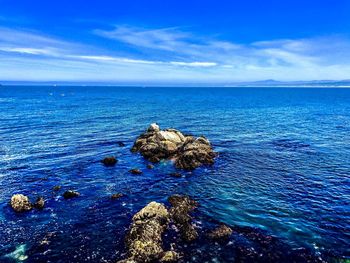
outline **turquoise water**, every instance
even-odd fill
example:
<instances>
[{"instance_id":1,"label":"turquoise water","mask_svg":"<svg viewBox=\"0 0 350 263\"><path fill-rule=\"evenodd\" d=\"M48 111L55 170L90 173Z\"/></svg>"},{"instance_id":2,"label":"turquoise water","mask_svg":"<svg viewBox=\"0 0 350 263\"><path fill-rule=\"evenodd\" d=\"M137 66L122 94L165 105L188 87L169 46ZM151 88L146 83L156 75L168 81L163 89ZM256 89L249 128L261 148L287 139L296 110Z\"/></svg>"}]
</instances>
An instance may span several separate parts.
<instances>
[{"instance_id":1,"label":"turquoise water","mask_svg":"<svg viewBox=\"0 0 350 263\"><path fill-rule=\"evenodd\" d=\"M175 193L187 194L199 201L200 205L195 216L198 225L205 228L206 222L223 222L232 226L256 228L285 242L291 249L307 248L319 255L326 254L338 258L350 256L350 89L329 89L181 88L68 87L12 87L0 87L0 256L4 256L26 246L25 262L101 262L120 259L125 252L123 240L133 214L150 201L166 202L168 196ZM157 122L162 128L173 127L185 132L208 137L219 155L214 166L200 168L191 173L182 171L183 178L174 178L168 175L175 170L168 162L159 163L153 170L146 169L147 162L140 156L129 151L135 138L152 122ZM46 208L42 211L33 211L23 214L16 214L7 206L11 195L16 193L28 194L33 200L38 194L46 198ZM99 160L108 155L116 155L119 161L115 167L103 167ZM76 189L82 194L78 199L65 200L60 196L66 189ZM111 201L109 196L117 191L126 194L119 201ZM220 262L233 262L227 250L225 255L216 255ZM202 262L214 258L213 251L202 252ZM144 173L137 177L127 172L132 168L140 168ZM56 185L62 185L62 190L56 194L51 190ZM2 257L1 262L12 262L10 257ZM39 245L49 235L49 244ZM119 147L118 142L126 143L124 147ZM206 245L198 244L197 250ZM188 258L194 262L200 259Z\"/></svg>"}]
</instances>

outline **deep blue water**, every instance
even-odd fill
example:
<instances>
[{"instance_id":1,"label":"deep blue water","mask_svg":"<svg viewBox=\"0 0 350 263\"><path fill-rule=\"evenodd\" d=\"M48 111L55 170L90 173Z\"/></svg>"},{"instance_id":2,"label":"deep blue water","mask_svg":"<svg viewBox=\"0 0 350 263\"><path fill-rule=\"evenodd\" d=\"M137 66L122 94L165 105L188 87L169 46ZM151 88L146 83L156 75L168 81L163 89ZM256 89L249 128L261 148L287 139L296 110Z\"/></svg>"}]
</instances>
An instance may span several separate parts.
<instances>
[{"instance_id":1,"label":"deep blue water","mask_svg":"<svg viewBox=\"0 0 350 263\"><path fill-rule=\"evenodd\" d=\"M0 87L0 262L13 262L6 254L22 249L29 258L24 262L114 262L125 253L123 240L133 214L150 201L166 202L168 196L175 193L187 194L200 202L196 217L196 225L204 226L206 220L226 223L232 226L246 226L258 228L288 244L293 249L304 247L312 249L316 254L331 253L336 258L350 258L350 89L196 88L133 88L111 87ZM182 172L183 178L174 178L168 175L175 170L169 162L160 163L152 170L146 169L147 162L140 156L129 151L135 139L151 122L157 122L162 128L173 127L187 133L207 136L219 154L214 166L200 168L191 173ZM22 214L15 214L7 204L14 193L23 193L34 199L39 195L46 197L46 208L42 211L35 210ZM207 262L232 262L229 255L214 255L207 249L201 253ZM108 155L116 155L119 161L115 167L104 167L99 160ZM81 197L65 201L60 195L67 189L79 190ZM126 194L120 200L111 201L109 196L117 191ZM130 168L140 168L144 174L137 176L127 173ZM62 185L62 190L56 194L51 190L56 185ZM49 234L49 244L38 245ZM125 147L118 146L119 141L125 142ZM197 262L193 256L189 261Z\"/></svg>"}]
</instances>

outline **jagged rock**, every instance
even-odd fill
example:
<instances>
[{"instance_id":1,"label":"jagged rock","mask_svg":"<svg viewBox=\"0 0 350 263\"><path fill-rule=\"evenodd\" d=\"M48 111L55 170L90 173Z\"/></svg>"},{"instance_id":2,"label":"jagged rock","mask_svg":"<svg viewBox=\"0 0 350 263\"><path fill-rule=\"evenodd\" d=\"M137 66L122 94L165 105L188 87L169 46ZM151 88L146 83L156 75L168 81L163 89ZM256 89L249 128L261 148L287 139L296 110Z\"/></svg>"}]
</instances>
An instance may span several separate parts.
<instances>
[{"instance_id":1,"label":"jagged rock","mask_svg":"<svg viewBox=\"0 0 350 263\"><path fill-rule=\"evenodd\" d=\"M65 199L69 199L80 196L80 193L72 190L67 190L69 191L64 192L63 196Z\"/></svg>"},{"instance_id":2,"label":"jagged rock","mask_svg":"<svg viewBox=\"0 0 350 263\"><path fill-rule=\"evenodd\" d=\"M16 194L11 197L11 199L10 204L14 211L17 212L25 212L30 210L34 207L33 206L29 200L30 199L26 196L21 194Z\"/></svg>"},{"instance_id":3,"label":"jagged rock","mask_svg":"<svg viewBox=\"0 0 350 263\"><path fill-rule=\"evenodd\" d=\"M131 173L137 175L142 174L142 171L139 169L132 169L128 171Z\"/></svg>"},{"instance_id":4,"label":"jagged rock","mask_svg":"<svg viewBox=\"0 0 350 263\"><path fill-rule=\"evenodd\" d=\"M125 240L128 251L129 259L118 262L157 262L163 256L164 252L162 246L162 235L166 228L169 222L169 214L164 205L156 202L151 202L137 213L133 217L131 226Z\"/></svg>"},{"instance_id":5,"label":"jagged rock","mask_svg":"<svg viewBox=\"0 0 350 263\"><path fill-rule=\"evenodd\" d=\"M123 195L122 193L116 193L112 195L111 198L113 200L118 199L124 196Z\"/></svg>"},{"instance_id":6,"label":"jagged rock","mask_svg":"<svg viewBox=\"0 0 350 263\"><path fill-rule=\"evenodd\" d=\"M223 224L221 225L210 232L208 235L209 238L217 240L218 239L225 239L229 237L233 232L233 230L229 227L226 225Z\"/></svg>"},{"instance_id":7,"label":"jagged rock","mask_svg":"<svg viewBox=\"0 0 350 263\"><path fill-rule=\"evenodd\" d=\"M117 159L113 156L111 156L104 158L102 161L102 163L106 166L113 166L117 163Z\"/></svg>"},{"instance_id":8,"label":"jagged rock","mask_svg":"<svg viewBox=\"0 0 350 263\"><path fill-rule=\"evenodd\" d=\"M55 186L53 188L54 191L59 191L61 188L61 186L59 185Z\"/></svg>"},{"instance_id":9,"label":"jagged rock","mask_svg":"<svg viewBox=\"0 0 350 263\"><path fill-rule=\"evenodd\" d=\"M45 201L43 197L38 197L36 201L33 205L36 209L40 209L40 210L44 208L45 204Z\"/></svg>"},{"instance_id":10,"label":"jagged rock","mask_svg":"<svg viewBox=\"0 0 350 263\"><path fill-rule=\"evenodd\" d=\"M133 152L139 152L148 160L155 163L163 159L173 159L177 168L192 170L202 165L211 165L214 163L214 159L216 155L213 150L209 141L203 136L196 138L192 136L185 136L179 131L175 129L169 129L161 130L157 124L151 124L147 131L139 136L136 140L131 150Z\"/></svg>"},{"instance_id":11,"label":"jagged rock","mask_svg":"<svg viewBox=\"0 0 350 263\"><path fill-rule=\"evenodd\" d=\"M188 196L174 195L168 198L168 200L172 207L170 210L170 215L176 226L180 231L181 236L184 241L189 242L195 240L198 236L197 230L195 228L192 223L192 218L189 213L195 209L198 205L197 201L191 200Z\"/></svg>"}]
</instances>

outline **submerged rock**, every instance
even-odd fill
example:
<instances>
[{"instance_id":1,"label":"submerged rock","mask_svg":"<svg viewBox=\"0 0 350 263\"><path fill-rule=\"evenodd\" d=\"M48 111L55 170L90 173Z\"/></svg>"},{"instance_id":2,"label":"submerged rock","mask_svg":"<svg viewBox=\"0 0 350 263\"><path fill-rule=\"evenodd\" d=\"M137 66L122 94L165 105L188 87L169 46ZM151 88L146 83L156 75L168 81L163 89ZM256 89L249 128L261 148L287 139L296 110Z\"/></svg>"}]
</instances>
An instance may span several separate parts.
<instances>
[{"instance_id":1,"label":"submerged rock","mask_svg":"<svg viewBox=\"0 0 350 263\"><path fill-rule=\"evenodd\" d=\"M102 160L102 163L106 166L113 166L117 163L117 159L113 156L109 156L111 157L107 157Z\"/></svg>"},{"instance_id":2,"label":"submerged rock","mask_svg":"<svg viewBox=\"0 0 350 263\"><path fill-rule=\"evenodd\" d=\"M45 204L45 201L43 197L38 197L36 201L33 205L36 209L40 209L40 210L44 208Z\"/></svg>"},{"instance_id":3,"label":"submerged rock","mask_svg":"<svg viewBox=\"0 0 350 263\"><path fill-rule=\"evenodd\" d=\"M125 145L125 143L121 141L118 142L119 147L124 147Z\"/></svg>"},{"instance_id":4,"label":"submerged rock","mask_svg":"<svg viewBox=\"0 0 350 263\"><path fill-rule=\"evenodd\" d=\"M154 169L154 165L150 164L148 164L147 167L149 169Z\"/></svg>"},{"instance_id":5,"label":"submerged rock","mask_svg":"<svg viewBox=\"0 0 350 263\"><path fill-rule=\"evenodd\" d=\"M63 193L63 197L66 199L69 199L74 198L80 196L80 193L72 190L69 190Z\"/></svg>"},{"instance_id":6,"label":"submerged rock","mask_svg":"<svg viewBox=\"0 0 350 263\"><path fill-rule=\"evenodd\" d=\"M111 199L114 200L118 199L124 196L123 195L122 193L114 193L116 194L112 194Z\"/></svg>"},{"instance_id":7,"label":"submerged rock","mask_svg":"<svg viewBox=\"0 0 350 263\"><path fill-rule=\"evenodd\" d=\"M164 205L156 202L151 202L132 217L132 224L128 233L125 239L125 241L128 251L129 259L118 262L156 262L164 256L164 251L162 247L162 235L166 228L169 222L169 215L168 211Z\"/></svg>"},{"instance_id":8,"label":"submerged rock","mask_svg":"<svg viewBox=\"0 0 350 263\"><path fill-rule=\"evenodd\" d=\"M17 212L25 212L30 210L34 207L33 206L29 200L30 199L26 196L21 194L16 194L11 197L11 199L10 204L14 211Z\"/></svg>"},{"instance_id":9,"label":"submerged rock","mask_svg":"<svg viewBox=\"0 0 350 263\"><path fill-rule=\"evenodd\" d=\"M53 187L53 191L58 191L62 188L60 187L62 186L58 185Z\"/></svg>"},{"instance_id":10,"label":"submerged rock","mask_svg":"<svg viewBox=\"0 0 350 263\"><path fill-rule=\"evenodd\" d=\"M172 207L170 210L170 215L176 226L179 229L182 239L187 242L190 242L194 240L198 237L198 233L192 223L192 218L189 213L195 209L198 205L197 201L191 200L188 196L174 195L168 198L168 200Z\"/></svg>"},{"instance_id":11,"label":"submerged rock","mask_svg":"<svg viewBox=\"0 0 350 263\"><path fill-rule=\"evenodd\" d=\"M132 169L128 171L131 173L137 175L142 174L142 171L139 169Z\"/></svg>"},{"instance_id":12,"label":"submerged rock","mask_svg":"<svg viewBox=\"0 0 350 263\"><path fill-rule=\"evenodd\" d=\"M225 239L229 237L233 232L233 230L229 227L226 225L222 224L222 225L218 227L211 231L208 235L209 238L217 240L218 239Z\"/></svg>"},{"instance_id":13,"label":"submerged rock","mask_svg":"<svg viewBox=\"0 0 350 263\"><path fill-rule=\"evenodd\" d=\"M186 136L176 129L169 129L161 130L157 124L151 124L147 131L139 136L136 140L131 150L133 152L139 152L148 160L155 163L163 159L173 159L177 168L192 170L202 165L211 165L214 163L214 159L216 155L213 150L209 141L203 136L196 138L192 136Z\"/></svg>"},{"instance_id":14,"label":"submerged rock","mask_svg":"<svg viewBox=\"0 0 350 263\"><path fill-rule=\"evenodd\" d=\"M173 173L168 174L172 177L180 178L183 176L179 173L175 173L177 172Z\"/></svg>"}]
</instances>

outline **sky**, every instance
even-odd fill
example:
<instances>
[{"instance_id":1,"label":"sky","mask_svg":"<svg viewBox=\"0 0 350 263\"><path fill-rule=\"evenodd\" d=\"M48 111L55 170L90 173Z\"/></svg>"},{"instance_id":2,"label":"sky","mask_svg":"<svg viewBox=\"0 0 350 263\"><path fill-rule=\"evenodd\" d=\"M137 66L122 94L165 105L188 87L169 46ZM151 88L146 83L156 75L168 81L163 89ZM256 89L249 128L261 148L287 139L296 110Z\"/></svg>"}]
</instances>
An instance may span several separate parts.
<instances>
[{"instance_id":1,"label":"sky","mask_svg":"<svg viewBox=\"0 0 350 263\"><path fill-rule=\"evenodd\" d=\"M350 79L350 0L320 0L316 1L298 0L238 0L234 1L216 0L140 0L136 1L128 0L62 0L58 1L26 0L0 0L0 81L67 81L117 83L166 83L170 84L183 83L226 83L272 79L283 81L308 80L335 80Z\"/></svg>"}]
</instances>

